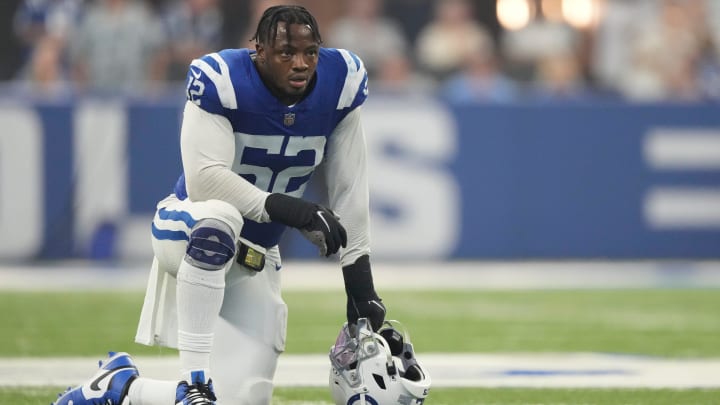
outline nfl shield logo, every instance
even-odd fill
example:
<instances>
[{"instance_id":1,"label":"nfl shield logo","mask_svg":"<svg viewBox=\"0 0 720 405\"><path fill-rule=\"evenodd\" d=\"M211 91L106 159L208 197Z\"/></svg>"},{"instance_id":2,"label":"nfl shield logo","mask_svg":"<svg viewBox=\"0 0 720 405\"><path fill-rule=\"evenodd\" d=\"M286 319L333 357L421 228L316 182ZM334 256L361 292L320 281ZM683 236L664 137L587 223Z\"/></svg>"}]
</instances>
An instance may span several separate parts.
<instances>
[{"instance_id":1,"label":"nfl shield logo","mask_svg":"<svg viewBox=\"0 0 720 405\"><path fill-rule=\"evenodd\" d=\"M283 122L285 126L291 126L294 124L295 120L295 114L293 113L286 113L284 116Z\"/></svg>"}]
</instances>

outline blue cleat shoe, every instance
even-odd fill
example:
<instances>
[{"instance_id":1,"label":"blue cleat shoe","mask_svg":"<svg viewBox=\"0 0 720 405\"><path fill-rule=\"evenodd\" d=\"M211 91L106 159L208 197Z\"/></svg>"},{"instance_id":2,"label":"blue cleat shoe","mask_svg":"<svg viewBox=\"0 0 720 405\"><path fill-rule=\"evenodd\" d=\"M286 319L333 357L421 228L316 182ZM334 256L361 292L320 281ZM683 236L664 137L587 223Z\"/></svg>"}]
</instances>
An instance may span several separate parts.
<instances>
[{"instance_id":1,"label":"blue cleat shoe","mask_svg":"<svg viewBox=\"0 0 720 405\"><path fill-rule=\"evenodd\" d=\"M75 388L70 388L59 396L58 400L52 405L129 405L127 395L130 384L140 374L130 356L126 353L109 352L109 358L103 362L99 362L100 369L92 378L85 383Z\"/></svg>"},{"instance_id":2,"label":"blue cleat shoe","mask_svg":"<svg viewBox=\"0 0 720 405\"><path fill-rule=\"evenodd\" d=\"M200 371L196 372L192 372L191 375L192 385L185 381L182 381L178 384L176 392L176 405L215 405L216 397L214 393L213 385L211 379L205 380L204 372Z\"/></svg>"}]
</instances>

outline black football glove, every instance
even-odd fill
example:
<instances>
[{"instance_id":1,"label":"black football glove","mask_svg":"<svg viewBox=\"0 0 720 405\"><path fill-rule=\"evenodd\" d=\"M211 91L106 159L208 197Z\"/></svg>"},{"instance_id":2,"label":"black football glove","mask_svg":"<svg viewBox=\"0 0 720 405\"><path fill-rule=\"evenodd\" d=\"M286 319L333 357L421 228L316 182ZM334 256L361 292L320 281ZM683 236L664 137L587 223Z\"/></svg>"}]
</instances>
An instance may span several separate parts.
<instances>
[{"instance_id":1,"label":"black football glove","mask_svg":"<svg viewBox=\"0 0 720 405\"><path fill-rule=\"evenodd\" d=\"M373 331L378 331L385 319L386 312L386 308L377 294L374 289L372 274L368 255L364 255L357 259L355 263L343 267L343 275L347 297L347 303L346 308L347 320L350 325L356 325L359 318L368 318Z\"/></svg>"},{"instance_id":2,"label":"black football glove","mask_svg":"<svg viewBox=\"0 0 720 405\"><path fill-rule=\"evenodd\" d=\"M375 297L368 300L354 298L356 297L347 296L347 317L348 323L356 325L359 318L367 318L372 326L373 331L377 331L382 325L385 319L386 312L386 308L381 299L376 294Z\"/></svg>"},{"instance_id":3,"label":"black football glove","mask_svg":"<svg viewBox=\"0 0 720 405\"><path fill-rule=\"evenodd\" d=\"M339 221L338 217L330 210L320 205L299 198L277 193L273 193L268 196L265 203L265 208L271 220L299 229L304 236L319 248L320 254L326 257L336 253L341 247L347 247L347 236L346 231Z\"/></svg>"}]
</instances>

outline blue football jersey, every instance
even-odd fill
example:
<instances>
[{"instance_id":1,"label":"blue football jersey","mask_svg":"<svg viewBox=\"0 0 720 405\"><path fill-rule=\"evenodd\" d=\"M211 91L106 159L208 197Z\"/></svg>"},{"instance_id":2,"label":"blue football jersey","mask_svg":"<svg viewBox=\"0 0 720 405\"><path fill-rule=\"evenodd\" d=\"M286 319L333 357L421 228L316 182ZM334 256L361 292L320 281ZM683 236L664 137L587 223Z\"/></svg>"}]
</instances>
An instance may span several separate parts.
<instances>
[{"instance_id":1,"label":"blue football jersey","mask_svg":"<svg viewBox=\"0 0 720 405\"><path fill-rule=\"evenodd\" d=\"M224 116L230 121L234 132L236 148L232 170L260 189L273 193L282 193L300 197L313 172L323 159L328 139L339 122L351 111L363 103L367 96L367 73L360 59L352 53L344 49L320 48L314 86L304 99L291 106L284 105L265 87L252 60L253 51L246 49L229 49L207 55L191 63L187 79L187 99L207 112ZM277 244L285 227L278 223L259 223L246 218L241 236L267 248ZM175 187L175 194L181 199L188 198L182 174Z\"/></svg>"}]
</instances>

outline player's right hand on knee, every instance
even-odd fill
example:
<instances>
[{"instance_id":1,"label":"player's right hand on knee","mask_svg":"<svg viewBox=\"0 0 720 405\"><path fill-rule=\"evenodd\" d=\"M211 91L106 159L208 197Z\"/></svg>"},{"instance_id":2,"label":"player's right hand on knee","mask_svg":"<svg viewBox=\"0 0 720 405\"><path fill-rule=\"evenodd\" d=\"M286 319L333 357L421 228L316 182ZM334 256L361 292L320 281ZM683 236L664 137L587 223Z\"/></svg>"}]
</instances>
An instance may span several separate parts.
<instances>
[{"instance_id":1,"label":"player's right hand on knee","mask_svg":"<svg viewBox=\"0 0 720 405\"><path fill-rule=\"evenodd\" d=\"M329 209L317 204L298 198L278 193L273 193L268 196L265 202L265 208L271 220L299 229L304 236L319 248L320 254L327 257L336 253L342 247L347 247L347 234L338 217Z\"/></svg>"},{"instance_id":2,"label":"player's right hand on knee","mask_svg":"<svg viewBox=\"0 0 720 405\"><path fill-rule=\"evenodd\" d=\"M300 229L301 233L309 240L319 248L320 255L327 257L337 252L341 246L346 248L347 242L347 238L346 231L339 221L339 218L330 210L317 204L317 208L309 225Z\"/></svg>"}]
</instances>

